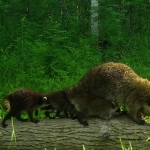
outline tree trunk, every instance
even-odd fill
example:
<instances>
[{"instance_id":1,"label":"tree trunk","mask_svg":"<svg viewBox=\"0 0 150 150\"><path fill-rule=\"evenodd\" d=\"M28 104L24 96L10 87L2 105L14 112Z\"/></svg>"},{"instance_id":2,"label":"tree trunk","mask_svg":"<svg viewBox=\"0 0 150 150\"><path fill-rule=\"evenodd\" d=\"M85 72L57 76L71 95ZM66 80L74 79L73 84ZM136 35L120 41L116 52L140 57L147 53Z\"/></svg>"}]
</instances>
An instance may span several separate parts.
<instances>
[{"instance_id":1,"label":"tree trunk","mask_svg":"<svg viewBox=\"0 0 150 150\"><path fill-rule=\"evenodd\" d=\"M91 26L92 34L97 36L98 37L99 36L98 21L98 0L91 0Z\"/></svg>"},{"instance_id":2,"label":"tree trunk","mask_svg":"<svg viewBox=\"0 0 150 150\"><path fill-rule=\"evenodd\" d=\"M126 116L120 116L110 119L112 120L105 120L93 118L89 119L89 126L85 127L78 123L77 120L65 119L45 119L41 120L38 124L36 124L29 122L20 122L14 119L14 126L16 138L16 143L13 138L11 142L12 130L11 121L7 121L9 127L5 128L0 127L0 150L4 150L8 149L15 150L83 150L83 144L86 150L121 150L120 137L125 147L128 148L130 147L130 141L133 150L149 150L150 146L150 142L145 140L150 136L150 126L146 124L147 125L139 125L135 123Z\"/></svg>"}]
</instances>

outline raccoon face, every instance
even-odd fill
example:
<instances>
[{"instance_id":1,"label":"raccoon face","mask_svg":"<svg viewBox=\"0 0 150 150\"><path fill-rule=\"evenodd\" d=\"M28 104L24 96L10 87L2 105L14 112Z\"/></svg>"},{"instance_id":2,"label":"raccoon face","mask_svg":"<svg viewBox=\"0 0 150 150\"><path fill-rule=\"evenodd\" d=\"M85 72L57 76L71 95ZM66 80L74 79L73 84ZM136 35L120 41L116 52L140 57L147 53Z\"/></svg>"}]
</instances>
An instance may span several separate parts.
<instances>
[{"instance_id":1,"label":"raccoon face","mask_svg":"<svg viewBox=\"0 0 150 150\"><path fill-rule=\"evenodd\" d=\"M49 102L47 97L45 95L43 98L43 103L42 107L45 107L49 105Z\"/></svg>"},{"instance_id":2,"label":"raccoon face","mask_svg":"<svg viewBox=\"0 0 150 150\"><path fill-rule=\"evenodd\" d=\"M38 98L38 104L37 105L41 107L44 107L48 105L49 104L46 96L42 97L44 96L41 97L40 95Z\"/></svg>"},{"instance_id":3,"label":"raccoon face","mask_svg":"<svg viewBox=\"0 0 150 150\"><path fill-rule=\"evenodd\" d=\"M43 102L46 103L47 103L48 100L47 97L43 97Z\"/></svg>"}]
</instances>

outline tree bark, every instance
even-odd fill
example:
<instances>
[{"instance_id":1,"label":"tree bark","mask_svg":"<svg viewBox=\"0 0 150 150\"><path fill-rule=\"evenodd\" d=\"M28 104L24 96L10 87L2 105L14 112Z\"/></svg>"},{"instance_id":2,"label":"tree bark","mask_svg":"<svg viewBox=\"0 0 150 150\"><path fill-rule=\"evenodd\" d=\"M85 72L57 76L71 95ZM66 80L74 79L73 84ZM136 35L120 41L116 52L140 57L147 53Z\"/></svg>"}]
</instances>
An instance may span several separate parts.
<instances>
[{"instance_id":1,"label":"tree bark","mask_svg":"<svg viewBox=\"0 0 150 150\"><path fill-rule=\"evenodd\" d=\"M98 3L99 5L98 0L91 0L91 26L92 34L98 36L99 36L98 21Z\"/></svg>"},{"instance_id":2,"label":"tree bark","mask_svg":"<svg viewBox=\"0 0 150 150\"><path fill-rule=\"evenodd\" d=\"M150 136L150 127L148 124L144 125L139 125L134 122L128 117L123 115L123 116L116 117L109 120L105 120L94 118L89 119L89 126L85 127L78 123L77 120L65 119L46 119L40 120L39 124L35 124L31 122L20 122L14 119L14 127L16 138L16 143L13 138L11 142L12 131L11 120L7 121L8 127L4 128L0 127L0 150L4 150L8 149L15 150L83 150L83 144L86 150L121 150L120 137L125 147L128 148L130 147L129 140L131 143L133 150L149 150L150 146L150 142L145 140Z\"/></svg>"}]
</instances>

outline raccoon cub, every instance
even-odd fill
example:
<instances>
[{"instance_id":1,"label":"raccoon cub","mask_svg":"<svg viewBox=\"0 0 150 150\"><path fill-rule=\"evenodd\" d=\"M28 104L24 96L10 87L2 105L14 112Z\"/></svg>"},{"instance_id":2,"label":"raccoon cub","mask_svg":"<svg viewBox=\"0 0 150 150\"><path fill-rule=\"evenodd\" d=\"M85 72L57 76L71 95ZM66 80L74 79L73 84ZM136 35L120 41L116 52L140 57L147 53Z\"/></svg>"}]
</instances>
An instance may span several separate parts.
<instances>
[{"instance_id":1,"label":"raccoon cub","mask_svg":"<svg viewBox=\"0 0 150 150\"><path fill-rule=\"evenodd\" d=\"M46 107L41 108L41 109L46 110L50 110L52 113L55 109L56 111L56 117L62 117L61 114L61 112L64 112L64 116L68 118L69 116L70 115L71 118L75 117L74 116L74 106L69 102L65 92L64 90L56 90L58 91L53 91L49 93L43 95L46 97L47 97L47 98L49 105ZM45 112L46 117L49 117L50 118L48 111ZM68 116L68 112L69 114Z\"/></svg>"},{"instance_id":2,"label":"raccoon cub","mask_svg":"<svg viewBox=\"0 0 150 150\"><path fill-rule=\"evenodd\" d=\"M74 91L72 92L73 89L72 88L66 91L68 98L71 104L73 104L75 108L77 116L76 116L79 122L85 126L88 126L88 121L87 123L88 117L93 116L97 116L104 119L108 119L114 116L119 114L120 113L119 110L118 106L117 106L113 103L100 98L101 97L96 96L92 94L86 93L79 93L75 95L74 96ZM73 96L72 94L73 92Z\"/></svg>"},{"instance_id":3,"label":"raccoon cub","mask_svg":"<svg viewBox=\"0 0 150 150\"><path fill-rule=\"evenodd\" d=\"M7 96L4 101L3 104L4 109L8 111L8 112L4 118L2 122L2 125L4 128L8 125L4 123L9 119L12 117L16 117L19 121L25 121L28 119L25 119L21 118L21 112L23 111L27 111L30 121L36 123L39 121L35 119L33 119L33 111L34 111L39 107L43 105L46 105L47 98L45 97L41 94L26 88L23 88L16 91L15 91Z\"/></svg>"}]
</instances>

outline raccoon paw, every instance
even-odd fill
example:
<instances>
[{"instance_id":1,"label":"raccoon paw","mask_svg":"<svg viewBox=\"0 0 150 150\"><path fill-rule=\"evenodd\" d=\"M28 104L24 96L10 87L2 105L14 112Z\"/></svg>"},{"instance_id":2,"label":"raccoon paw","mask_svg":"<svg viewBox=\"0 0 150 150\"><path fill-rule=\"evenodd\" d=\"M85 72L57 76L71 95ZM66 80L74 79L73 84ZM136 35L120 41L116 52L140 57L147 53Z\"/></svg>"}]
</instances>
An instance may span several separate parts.
<instances>
[{"instance_id":1,"label":"raccoon paw","mask_svg":"<svg viewBox=\"0 0 150 150\"><path fill-rule=\"evenodd\" d=\"M142 120L135 121L140 125L144 125L145 123L145 121L141 119Z\"/></svg>"},{"instance_id":2,"label":"raccoon paw","mask_svg":"<svg viewBox=\"0 0 150 150\"><path fill-rule=\"evenodd\" d=\"M72 121L73 120L77 119L77 118L76 114L75 116L71 116Z\"/></svg>"},{"instance_id":3,"label":"raccoon paw","mask_svg":"<svg viewBox=\"0 0 150 150\"><path fill-rule=\"evenodd\" d=\"M89 125L87 121L83 121L83 125L86 127Z\"/></svg>"},{"instance_id":4,"label":"raccoon paw","mask_svg":"<svg viewBox=\"0 0 150 150\"><path fill-rule=\"evenodd\" d=\"M136 122L136 123L140 125L144 125L145 124L145 120L138 116L139 117L133 118L131 119Z\"/></svg>"},{"instance_id":5,"label":"raccoon paw","mask_svg":"<svg viewBox=\"0 0 150 150\"><path fill-rule=\"evenodd\" d=\"M139 111L136 119L136 122L140 125L144 125L145 124L144 115L141 113Z\"/></svg>"},{"instance_id":6,"label":"raccoon paw","mask_svg":"<svg viewBox=\"0 0 150 150\"><path fill-rule=\"evenodd\" d=\"M49 111L45 111L45 113L44 113L47 119L48 118L50 117L50 115Z\"/></svg>"},{"instance_id":7,"label":"raccoon paw","mask_svg":"<svg viewBox=\"0 0 150 150\"><path fill-rule=\"evenodd\" d=\"M2 127L5 128L9 125L6 124L2 124Z\"/></svg>"},{"instance_id":8,"label":"raccoon paw","mask_svg":"<svg viewBox=\"0 0 150 150\"><path fill-rule=\"evenodd\" d=\"M87 121L79 121L80 123L81 124L85 126L86 127L89 125Z\"/></svg>"},{"instance_id":9,"label":"raccoon paw","mask_svg":"<svg viewBox=\"0 0 150 150\"><path fill-rule=\"evenodd\" d=\"M35 111L35 116L38 116L38 110Z\"/></svg>"},{"instance_id":10,"label":"raccoon paw","mask_svg":"<svg viewBox=\"0 0 150 150\"><path fill-rule=\"evenodd\" d=\"M40 120L35 119L31 121L35 123L37 124L39 121Z\"/></svg>"}]
</instances>

